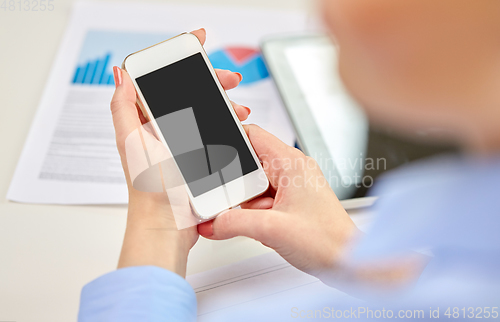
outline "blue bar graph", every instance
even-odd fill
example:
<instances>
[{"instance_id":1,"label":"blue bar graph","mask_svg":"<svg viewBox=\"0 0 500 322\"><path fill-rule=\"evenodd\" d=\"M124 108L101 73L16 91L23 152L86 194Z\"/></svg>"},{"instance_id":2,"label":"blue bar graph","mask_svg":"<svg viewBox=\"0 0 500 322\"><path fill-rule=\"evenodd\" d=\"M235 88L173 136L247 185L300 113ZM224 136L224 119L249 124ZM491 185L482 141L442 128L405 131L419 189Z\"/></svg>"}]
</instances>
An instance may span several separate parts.
<instances>
[{"instance_id":1,"label":"blue bar graph","mask_svg":"<svg viewBox=\"0 0 500 322\"><path fill-rule=\"evenodd\" d=\"M105 56L85 63L78 66L75 71L72 83L75 84L103 85L114 85L114 81L112 73L108 68L110 59L112 54L108 53Z\"/></svg>"}]
</instances>

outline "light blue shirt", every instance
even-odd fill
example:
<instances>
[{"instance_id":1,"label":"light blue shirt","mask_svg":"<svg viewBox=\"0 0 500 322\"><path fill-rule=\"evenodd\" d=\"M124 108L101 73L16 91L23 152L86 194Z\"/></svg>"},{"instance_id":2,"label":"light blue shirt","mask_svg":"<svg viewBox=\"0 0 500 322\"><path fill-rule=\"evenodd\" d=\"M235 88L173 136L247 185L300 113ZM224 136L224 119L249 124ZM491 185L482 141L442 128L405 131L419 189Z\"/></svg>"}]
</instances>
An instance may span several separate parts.
<instances>
[{"instance_id":1,"label":"light blue shirt","mask_svg":"<svg viewBox=\"0 0 500 322\"><path fill-rule=\"evenodd\" d=\"M372 194L382 196L375 206L378 217L373 226L354 252L355 257L363 259L390 257L411 250L430 250L431 260L424 270L417 283L410 291L400 298L402 302L464 306L500 307L500 158L496 156L487 159L443 157L417 162L387 175L379 181Z\"/></svg>"},{"instance_id":2,"label":"light blue shirt","mask_svg":"<svg viewBox=\"0 0 500 322\"><path fill-rule=\"evenodd\" d=\"M380 302L374 305L390 305L390 307L417 308L440 305L452 305L456 307L500 307L500 188L500 158L492 158L488 160L470 159L441 158L417 163L392 172L380 179L372 194L382 196L374 207L378 217L375 224L354 251L354 259L362 261L368 259L389 257L412 250L429 249L432 253L432 259L425 269L415 287L388 303ZM121 269L103 276L85 286L82 292L79 321L194 321L196 317L196 297L189 284L179 276L164 269L146 266Z\"/></svg>"},{"instance_id":3,"label":"light blue shirt","mask_svg":"<svg viewBox=\"0 0 500 322\"><path fill-rule=\"evenodd\" d=\"M138 266L119 269L98 278L85 286L82 291L78 322L107 322L118 321L122 322L133 321L147 322L152 321L178 321L187 322L196 320L196 299L194 291L184 278L168 270L153 266Z\"/></svg>"}]
</instances>

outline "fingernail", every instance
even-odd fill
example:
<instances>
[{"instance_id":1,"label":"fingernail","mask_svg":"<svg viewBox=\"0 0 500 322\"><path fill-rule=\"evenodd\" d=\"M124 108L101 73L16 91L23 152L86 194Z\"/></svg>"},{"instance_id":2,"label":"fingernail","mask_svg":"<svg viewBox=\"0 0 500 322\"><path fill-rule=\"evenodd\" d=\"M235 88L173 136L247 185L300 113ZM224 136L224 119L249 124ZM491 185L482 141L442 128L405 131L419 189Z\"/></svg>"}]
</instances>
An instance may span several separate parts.
<instances>
[{"instance_id":1,"label":"fingernail","mask_svg":"<svg viewBox=\"0 0 500 322\"><path fill-rule=\"evenodd\" d=\"M204 223L198 226L198 233L203 236L205 237L209 237L213 235L213 220L208 223Z\"/></svg>"},{"instance_id":2,"label":"fingernail","mask_svg":"<svg viewBox=\"0 0 500 322\"><path fill-rule=\"evenodd\" d=\"M113 69L114 80L115 84L115 88L116 88L122 84L122 79L121 70L118 66L114 66Z\"/></svg>"},{"instance_id":3,"label":"fingernail","mask_svg":"<svg viewBox=\"0 0 500 322\"><path fill-rule=\"evenodd\" d=\"M245 106L241 106L246 109L249 115L250 115L251 111L251 109Z\"/></svg>"},{"instance_id":4,"label":"fingernail","mask_svg":"<svg viewBox=\"0 0 500 322\"><path fill-rule=\"evenodd\" d=\"M240 83L243 79L243 77L241 73L237 72L234 73L237 74L239 77L239 81Z\"/></svg>"}]
</instances>

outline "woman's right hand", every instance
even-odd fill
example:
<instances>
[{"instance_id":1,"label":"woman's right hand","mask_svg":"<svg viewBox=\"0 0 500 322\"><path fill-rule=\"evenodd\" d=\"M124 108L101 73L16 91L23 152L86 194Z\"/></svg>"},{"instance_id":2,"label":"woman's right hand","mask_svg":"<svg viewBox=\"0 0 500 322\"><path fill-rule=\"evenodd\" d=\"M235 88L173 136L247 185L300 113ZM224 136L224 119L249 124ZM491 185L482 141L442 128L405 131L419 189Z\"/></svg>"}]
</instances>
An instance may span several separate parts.
<instances>
[{"instance_id":1,"label":"woman's right hand","mask_svg":"<svg viewBox=\"0 0 500 322\"><path fill-rule=\"evenodd\" d=\"M229 210L212 221L198 225L198 232L204 237L216 240L227 239L237 236L245 236L255 239L272 248L291 264L304 272L317 276L323 272L332 270L357 230L355 225L328 184L315 160L306 156L299 150L289 146L256 125L245 125L246 132L257 154L261 160L270 183L270 189L265 195L252 200L242 205L242 209Z\"/></svg>"}]
</instances>

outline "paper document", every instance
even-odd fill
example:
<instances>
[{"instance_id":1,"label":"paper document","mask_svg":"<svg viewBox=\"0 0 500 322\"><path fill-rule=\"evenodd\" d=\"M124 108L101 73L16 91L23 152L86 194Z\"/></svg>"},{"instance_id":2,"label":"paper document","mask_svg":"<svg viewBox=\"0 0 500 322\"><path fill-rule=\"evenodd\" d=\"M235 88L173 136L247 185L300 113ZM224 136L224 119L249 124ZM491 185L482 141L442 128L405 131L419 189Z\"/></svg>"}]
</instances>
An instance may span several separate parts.
<instances>
[{"instance_id":1,"label":"paper document","mask_svg":"<svg viewBox=\"0 0 500 322\"><path fill-rule=\"evenodd\" d=\"M326 285L316 278L301 271L292 266L276 253L272 252L229 265L198 274L191 275L186 278L193 288L196 294L198 303L198 321L206 322L213 321L278 321L297 320L298 314L305 318L308 310L320 310L325 314L335 307L341 308L342 304L350 306L357 306L362 301Z\"/></svg>"},{"instance_id":2,"label":"paper document","mask_svg":"<svg viewBox=\"0 0 500 322\"><path fill-rule=\"evenodd\" d=\"M268 34L301 31L306 28L306 17L302 13L259 10L255 9L161 4L88 2L77 2L57 55L41 101L6 198L19 202L75 204L118 204L127 202L127 188L116 146L109 104L114 90L112 67L121 64L126 55L184 32L204 27L207 31L207 40L205 48L214 67L242 73L244 79L239 87L227 93L233 101L251 108L252 112L247 122L257 124L274 134L288 144L293 144L294 136L285 111L270 78L258 49L259 41Z\"/></svg>"}]
</instances>

